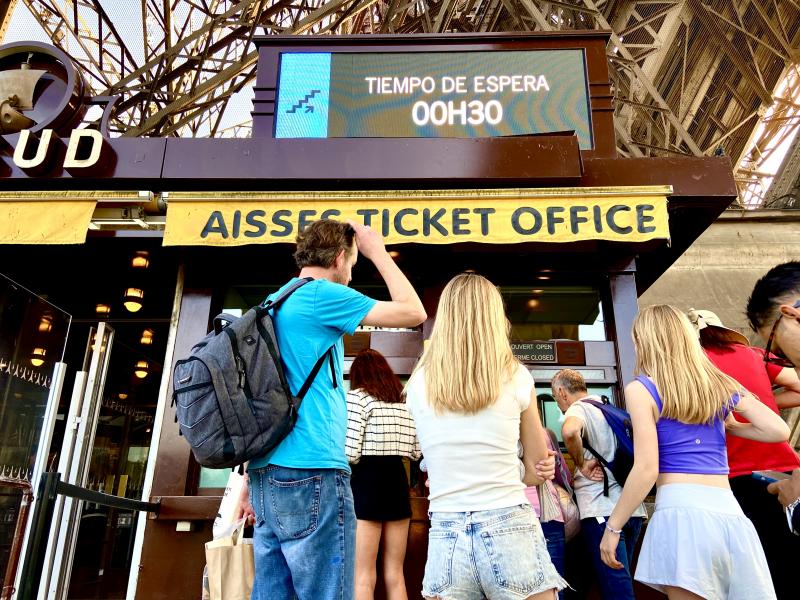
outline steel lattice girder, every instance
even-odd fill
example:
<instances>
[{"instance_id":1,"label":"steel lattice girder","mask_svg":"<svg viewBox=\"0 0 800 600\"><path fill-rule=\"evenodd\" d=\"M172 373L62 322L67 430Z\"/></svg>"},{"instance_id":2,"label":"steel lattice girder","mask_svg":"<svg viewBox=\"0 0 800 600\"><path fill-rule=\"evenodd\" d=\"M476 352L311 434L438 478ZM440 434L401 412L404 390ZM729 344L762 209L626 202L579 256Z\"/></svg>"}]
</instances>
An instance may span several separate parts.
<instances>
[{"instance_id":1,"label":"steel lattice girder","mask_svg":"<svg viewBox=\"0 0 800 600\"><path fill-rule=\"evenodd\" d=\"M120 95L115 130L124 135L219 135L222 115L231 96L254 80L256 55L250 39L258 32L306 34L507 31L573 29L609 29L613 32L609 46L609 63L615 88L618 146L622 155L705 154L722 151L739 160L750 142L759 116L772 101L771 93L787 66L798 59L800 42L800 2L796 0L564 0L558 1L514 0L140 0L141 42L119 34L100 0L22 0L56 44L77 60L97 95Z\"/></svg>"}]
</instances>

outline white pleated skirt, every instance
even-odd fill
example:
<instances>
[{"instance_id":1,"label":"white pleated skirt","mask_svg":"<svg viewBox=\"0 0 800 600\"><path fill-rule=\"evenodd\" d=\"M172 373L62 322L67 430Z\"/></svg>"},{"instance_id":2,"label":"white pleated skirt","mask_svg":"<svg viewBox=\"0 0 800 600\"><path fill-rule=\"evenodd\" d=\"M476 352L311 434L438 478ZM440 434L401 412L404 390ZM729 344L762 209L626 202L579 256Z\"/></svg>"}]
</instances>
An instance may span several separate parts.
<instances>
[{"instance_id":1,"label":"white pleated skirt","mask_svg":"<svg viewBox=\"0 0 800 600\"><path fill-rule=\"evenodd\" d=\"M655 511L648 523L634 578L666 594L665 586L674 586L688 590L709 600L768 600L776 598L765 556L753 524L743 513L732 492L728 489L696 484L669 484L658 487Z\"/></svg>"}]
</instances>

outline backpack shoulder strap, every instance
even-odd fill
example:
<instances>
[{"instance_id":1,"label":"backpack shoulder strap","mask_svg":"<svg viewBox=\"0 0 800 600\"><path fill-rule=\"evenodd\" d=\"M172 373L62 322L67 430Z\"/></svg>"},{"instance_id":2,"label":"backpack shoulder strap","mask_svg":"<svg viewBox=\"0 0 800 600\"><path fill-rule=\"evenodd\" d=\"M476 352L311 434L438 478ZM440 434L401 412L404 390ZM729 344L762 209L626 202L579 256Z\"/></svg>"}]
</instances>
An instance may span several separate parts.
<instances>
[{"instance_id":1,"label":"backpack shoulder strap","mask_svg":"<svg viewBox=\"0 0 800 600\"><path fill-rule=\"evenodd\" d=\"M332 345L327 351L323 353L317 361L303 384L296 397L298 401L297 407L299 408L299 404L304 398L317 376L325 360L328 359L330 366L332 380L334 389L338 388L338 384L336 380L333 358L333 352L334 346Z\"/></svg>"},{"instance_id":2,"label":"backpack shoulder strap","mask_svg":"<svg viewBox=\"0 0 800 600\"><path fill-rule=\"evenodd\" d=\"M263 308L275 310L298 289L314 279L310 277L306 277L297 280L288 287L279 295L275 298L265 300L262 306Z\"/></svg>"},{"instance_id":3,"label":"backpack shoulder strap","mask_svg":"<svg viewBox=\"0 0 800 600\"><path fill-rule=\"evenodd\" d=\"M609 487L610 485L608 473L610 469L610 462L598 453L591 445L588 441L587 437L584 435L582 442L583 446L600 464L603 468L603 480L604 496L609 497ZM604 420L607 421L605 412L602 408L606 405L602 402L588 398L584 398L580 402L586 403L596 407L600 410ZM612 427L612 434L614 433Z\"/></svg>"},{"instance_id":4,"label":"backpack shoulder strap","mask_svg":"<svg viewBox=\"0 0 800 600\"><path fill-rule=\"evenodd\" d=\"M602 407L605 406L605 403L595 400L589 398L585 398L580 401L594 406L601 410L602 412Z\"/></svg>"},{"instance_id":5,"label":"backpack shoulder strap","mask_svg":"<svg viewBox=\"0 0 800 600\"><path fill-rule=\"evenodd\" d=\"M610 466L609 462L596 451L588 442L585 437L582 442L583 446L600 464L603 468L603 482L604 496L609 497L609 489L610 485L608 472L610 471Z\"/></svg>"},{"instance_id":6,"label":"backpack shoulder strap","mask_svg":"<svg viewBox=\"0 0 800 600\"><path fill-rule=\"evenodd\" d=\"M653 381L648 377L640 375L634 379L643 384L653 398L657 406L659 413L662 411L663 403L659 393Z\"/></svg>"}]
</instances>

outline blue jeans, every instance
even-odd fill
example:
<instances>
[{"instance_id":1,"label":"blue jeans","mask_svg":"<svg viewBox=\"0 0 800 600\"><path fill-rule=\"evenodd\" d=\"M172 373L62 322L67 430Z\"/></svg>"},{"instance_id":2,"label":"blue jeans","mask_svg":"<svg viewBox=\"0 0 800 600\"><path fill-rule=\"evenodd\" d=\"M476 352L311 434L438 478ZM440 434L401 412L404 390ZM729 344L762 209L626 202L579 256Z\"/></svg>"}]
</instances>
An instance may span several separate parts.
<instances>
[{"instance_id":1,"label":"blue jeans","mask_svg":"<svg viewBox=\"0 0 800 600\"><path fill-rule=\"evenodd\" d=\"M600 554L600 544L605 531L606 523L598 523L597 518L591 518L581 519L581 533L587 545L588 552L593 562L603 600L635 600L631 567L634 551L640 532L643 519L639 517L631 517L623 528L617 551L617 559L624 565L624 569L613 569L602 562Z\"/></svg>"},{"instance_id":2,"label":"blue jeans","mask_svg":"<svg viewBox=\"0 0 800 600\"><path fill-rule=\"evenodd\" d=\"M559 574L565 578L565 548L566 544L564 523L557 521L541 522L541 527L546 540L547 548L549 554L552 562ZM564 598L564 592L560 590L559 595L560 600Z\"/></svg>"},{"instance_id":3,"label":"blue jeans","mask_svg":"<svg viewBox=\"0 0 800 600\"><path fill-rule=\"evenodd\" d=\"M265 468L249 470L249 486L250 498L256 517L254 532L255 577L251 600L350 600L354 595L356 521L348 472L329 469L296 469L269 465Z\"/></svg>"}]
</instances>

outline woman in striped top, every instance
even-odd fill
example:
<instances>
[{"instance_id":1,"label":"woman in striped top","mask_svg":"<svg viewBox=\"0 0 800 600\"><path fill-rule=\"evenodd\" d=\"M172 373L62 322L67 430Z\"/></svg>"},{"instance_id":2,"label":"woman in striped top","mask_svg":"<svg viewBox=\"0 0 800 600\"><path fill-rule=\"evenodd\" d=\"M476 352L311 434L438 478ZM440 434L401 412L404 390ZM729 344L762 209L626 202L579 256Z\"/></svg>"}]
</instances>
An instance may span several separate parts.
<instances>
[{"instance_id":1,"label":"woman in striped top","mask_svg":"<svg viewBox=\"0 0 800 600\"><path fill-rule=\"evenodd\" d=\"M411 514L408 481L402 457L418 460L421 454L414 423L406 407L401 383L381 354L373 350L364 350L356 356L350 370L350 391L347 396L348 420L346 452L352 468L351 484L357 520L356 547L356 600L369 600L373 598L376 581L376 563L379 547L381 551L383 574L388 600L406 600L407 596L403 573L403 567Z\"/></svg>"}]
</instances>

